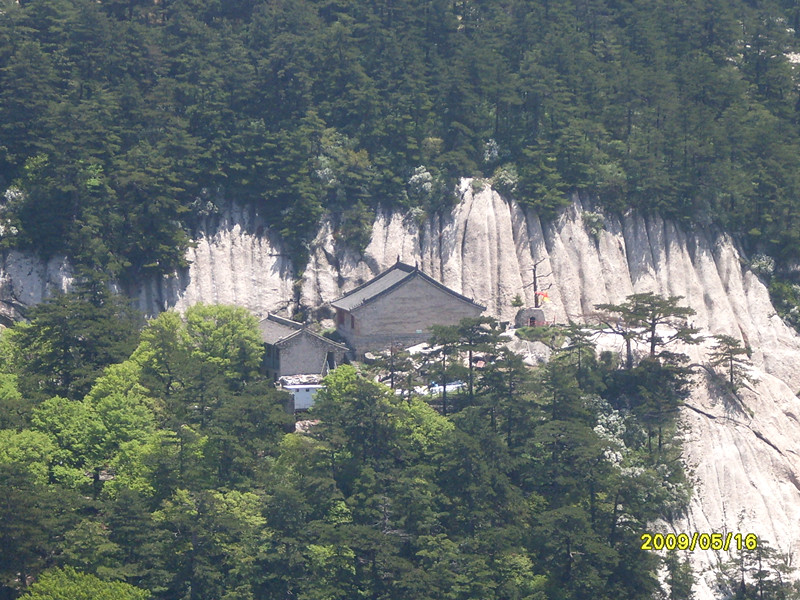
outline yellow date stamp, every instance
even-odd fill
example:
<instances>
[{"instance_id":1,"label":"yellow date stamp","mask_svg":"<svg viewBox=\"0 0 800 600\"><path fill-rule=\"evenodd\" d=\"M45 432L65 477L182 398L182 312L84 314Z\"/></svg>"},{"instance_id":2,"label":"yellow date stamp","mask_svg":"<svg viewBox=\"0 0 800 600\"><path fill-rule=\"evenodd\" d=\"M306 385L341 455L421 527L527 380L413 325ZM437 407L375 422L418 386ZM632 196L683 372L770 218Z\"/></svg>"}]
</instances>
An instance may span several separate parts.
<instances>
[{"instance_id":1,"label":"yellow date stamp","mask_svg":"<svg viewBox=\"0 0 800 600\"><path fill-rule=\"evenodd\" d=\"M758 537L752 533L743 534L730 532L724 533L705 533L696 532L692 533L681 533L677 534L671 533L664 534L660 533L643 533L640 538L642 541L641 550L685 550L689 551L702 550L728 551L732 546L738 550L755 550L758 546Z\"/></svg>"}]
</instances>

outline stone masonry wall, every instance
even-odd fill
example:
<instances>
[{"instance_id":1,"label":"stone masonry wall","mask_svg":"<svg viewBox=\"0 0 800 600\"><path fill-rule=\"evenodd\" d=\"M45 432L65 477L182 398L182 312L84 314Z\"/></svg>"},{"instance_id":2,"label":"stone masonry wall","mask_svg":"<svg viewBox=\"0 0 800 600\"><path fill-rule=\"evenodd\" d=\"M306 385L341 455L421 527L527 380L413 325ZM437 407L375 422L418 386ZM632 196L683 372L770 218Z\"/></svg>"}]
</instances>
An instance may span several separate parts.
<instances>
[{"instance_id":1,"label":"stone masonry wall","mask_svg":"<svg viewBox=\"0 0 800 600\"><path fill-rule=\"evenodd\" d=\"M415 276L396 289L354 310L355 329L349 329L349 317L345 318L344 328L340 329L359 354L369 350L379 350L387 348L394 342L419 343L430 338L429 327L434 324L445 325L456 325L461 319L480 315L481 309L457 298Z\"/></svg>"},{"instance_id":2,"label":"stone masonry wall","mask_svg":"<svg viewBox=\"0 0 800 600\"><path fill-rule=\"evenodd\" d=\"M280 347L280 375L313 374L319 374L323 372L328 352L334 349L312 335L304 332L285 342ZM335 351L337 364L342 361L343 351Z\"/></svg>"}]
</instances>

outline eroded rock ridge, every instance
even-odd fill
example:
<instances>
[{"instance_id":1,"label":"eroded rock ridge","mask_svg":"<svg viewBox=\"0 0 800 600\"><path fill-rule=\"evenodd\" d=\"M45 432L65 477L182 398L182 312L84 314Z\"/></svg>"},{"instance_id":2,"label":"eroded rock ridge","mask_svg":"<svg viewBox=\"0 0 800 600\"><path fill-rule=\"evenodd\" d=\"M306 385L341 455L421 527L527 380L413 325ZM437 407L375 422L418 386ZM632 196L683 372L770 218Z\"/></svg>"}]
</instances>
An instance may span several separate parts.
<instances>
[{"instance_id":1,"label":"eroded rock ridge","mask_svg":"<svg viewBox=\"0 0 800 600\"><path fill-rule=\"evenodd\" d=\"M630 214L621 218L605 215L601 222L576 199L558 220L550 223L486 187L474 192L471 180L461 182L461 200L449 214L433 216L420 223L407 214L379 210L368 247L360 255L336 242L330 222L324 222L310 247L310 261L297 283L290 259L264 221L253 211L233 206L204 229L188 252L190 267L178 275L142 282L138 294L141 308L150 315L173 306L179 310L197 302L238 304L264 316L268 311L294 311L300 306L316 310L399 260L414 264L446 285L488 307L488 313L511 322L517 309L510 304L518 294L528 306L533 304L532 270L536 263L540 289L547 289L549 317L559 322L582 321L597 303L619 303L632 293L649 291L685 297L684 303L697 311L692 323L706 335L729 334L752 348L753 375L759 382L743 390L737 403L715 391L702 375L683 414L687 428L685 457L697 481L687 520L674 524L675 530L753 532L786 553L800 547L800 402L794 393L800 389L800 338L776 315L764 284L749 270L733 239L723 233L700 228L689 231L658 217ZM54 259L46 263L19 252L7 252L0 271L0 294L6 318L13 318L20 307L38 302L52 289L67 287L72 274L66 261ZM712 598L714 554L697 554L693 557L700 577L698 598ZM695 363L703 364L708 350L702 346L687 349Z\"/></svg>"}]
</instances>

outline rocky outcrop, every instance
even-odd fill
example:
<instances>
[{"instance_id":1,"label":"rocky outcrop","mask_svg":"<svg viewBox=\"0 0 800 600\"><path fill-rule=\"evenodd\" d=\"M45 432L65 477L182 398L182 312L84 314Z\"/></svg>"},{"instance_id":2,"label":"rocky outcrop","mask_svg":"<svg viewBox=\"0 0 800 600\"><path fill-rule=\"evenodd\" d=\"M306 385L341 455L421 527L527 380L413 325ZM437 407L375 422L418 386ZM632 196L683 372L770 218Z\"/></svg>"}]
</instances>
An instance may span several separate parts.
<instances>
[{"instance_id":1,"label":"rocky outcrop","mask_svg":"<svg viewBox=\"0 0 800 600\"><path fill-rule=\"evenodd\" d=\"M675 532L710 532L755 533L760 541L792 557L798 548L800 537L796 524L800 521L800 420L800 401L784 381L760 369L755 369L753 374L759 381L751 387L741 389L736 399L702 377L681 415L686 428L684 453L695 483L687 518L671 526ZM714 568L720 560L730 559L725 553L699 552L691 556L698 578L697 599L714 598Z\"/></svg>"},{"instance_id":2,"label":"rocky outcrop","mask_svg":"<svg viewBox=\"0 0 800 600\"><path fill-rule=\"evenodd\" d=\"M7 325L21 318L25 308L37 304L49 295L57 291L67 291L73 279L72 269L65 257L56 257L46 261L26 252L10 250L3 255L0 267L0 323Z\"/></svg>"},{"instance_id":3,"label":"rocky outcrop","mask_svg":"<svg viewBox=\"0 0 800 600\"><path fill-rule=\"evenodd\" d=\"M687 426L685 458L695 477L694 494L686 520L671 525L677 531L753 533L786 553L800 546L800 532L794 527L800 516L800 404L794 392L800 389L800 339L776 314L764 284L747 268L733 240L723 233L699 228L689 232L661 218L632 214L617 218L606 214L602 230L584 222L585 211L578 200L555 222L542 222L536 215L486 189L476 194L465 181L461 201L450 215L434 218L420 226L399 213L378 213L370 244L360 258L338 250L328 229L323 228L315 243L302 288L303 302L316 306L368 278L397 260L418 263L422 269L447 285L489 307L489 312L502 319L513 320L512 300L518 293L530 307L533 303L532 268L537 262L540 284L549 288L548 318L561 322L589 319L597 303L619 303L629 294L648 291L679 296L697 311L692 323L707 335L728 333L753 348L753 379L758 381L736 399L715 387L702 372L683 416ZM692 555L699 577L697 598L713 598L714 566L722 557L710 552ZM707 362L707 346L685 348L697 365Z\"/></svg>"},{"instance_id":4,"label":"rocky outcrop","mask_svg":"<svg viewBox=\"0 0 800 600\"><path fill-rule=\"evenodd\" d=\"M266 221L254 210L231 204L222 215L206 220L186 256L189 266L178 274L140 282L138 290L134 290L134 296L138 295L140 309L150 316L170 308L182 310L198 302L244 306L256 314L265 316L269 312L294 312L297 306L294 288L294 275L291 258L286 254L276 234L270 230Z\"/></svg>"},{"instance_id":5,"label":"rocky outcrop","mask_svg":"<svg viewBox=\"0 0 800 600\"><path fill-rule=\"evenodd\" d=\"M232 207L214 223L208 222L187 255L191 266L177 276L142 283L138 293L141 307L150 314L172 307L182 309L198 301L240 304L261 315L273 310L292 312L301 306L316 310L399 260L413 264L450 287L488 307L488 312L510 322L518 310L510 304L517 294L529 305L533 305L532 269L535 263L541 286L549 288L548 319L579 322L591 316L596 303L617 303L633 292L653 291L665 295L681 295L697 312L692 323L706 334L730 334L752 347L753 376L759 380L734 400L720 391L702 373L683 417L687 425L685 457L696 478L695 493L686 520L672 525L677 531L750 531L787 553L800 546L800 533L795 526L800 517L800 403L794 393L800 389L800 339L776 314L763 283L747 268L734 241L723 233L702 228L687 230L657 217L631 214L620 217L605 215L603 228L577 198L558 220L545 223L533 212L502 198L488 188L475 192L469 180L462 181L461 200L449 214L429 218L421 224L403 213L378 211L369 245L360 255L336 242L330 222L323 223L310 248L310 261L297 283L290 260L257 213ZM17 307L38 302L49 289L67 286L70 271L64 260L45 263L12 251L5 256L0 271L0 298L11 316ZM693 558L701 574L698 598L711 598L712 567L718 557L710 553L694 553ZM707 360L705 347L692 347L692 360L700 365Z\"/></svg>"}]
</instances>

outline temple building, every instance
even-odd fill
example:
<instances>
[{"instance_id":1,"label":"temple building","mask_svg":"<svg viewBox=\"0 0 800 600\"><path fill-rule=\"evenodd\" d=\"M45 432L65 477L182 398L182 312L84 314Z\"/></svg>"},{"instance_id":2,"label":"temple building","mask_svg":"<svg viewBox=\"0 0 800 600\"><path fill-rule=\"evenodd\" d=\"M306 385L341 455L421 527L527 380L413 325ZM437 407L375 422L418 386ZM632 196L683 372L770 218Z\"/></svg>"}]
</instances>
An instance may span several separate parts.
<instances>
[{"instance_id":1,"label":"temple building","mask_svg":"<svg viewBox=\"0 0 800 600\"><path fill-rule=\"evenodd\" d=\"M473 300L450 289L418 269L398 261L394 266L330 303L336 312L335 318L338 333L345 339L358 357L363 356L364 352L387 349L392 345L410 346L428 340L431 335L429 328L433 325L453 325L465 318L478 316L486 309Z\"/></svg>"}]
</instances>

